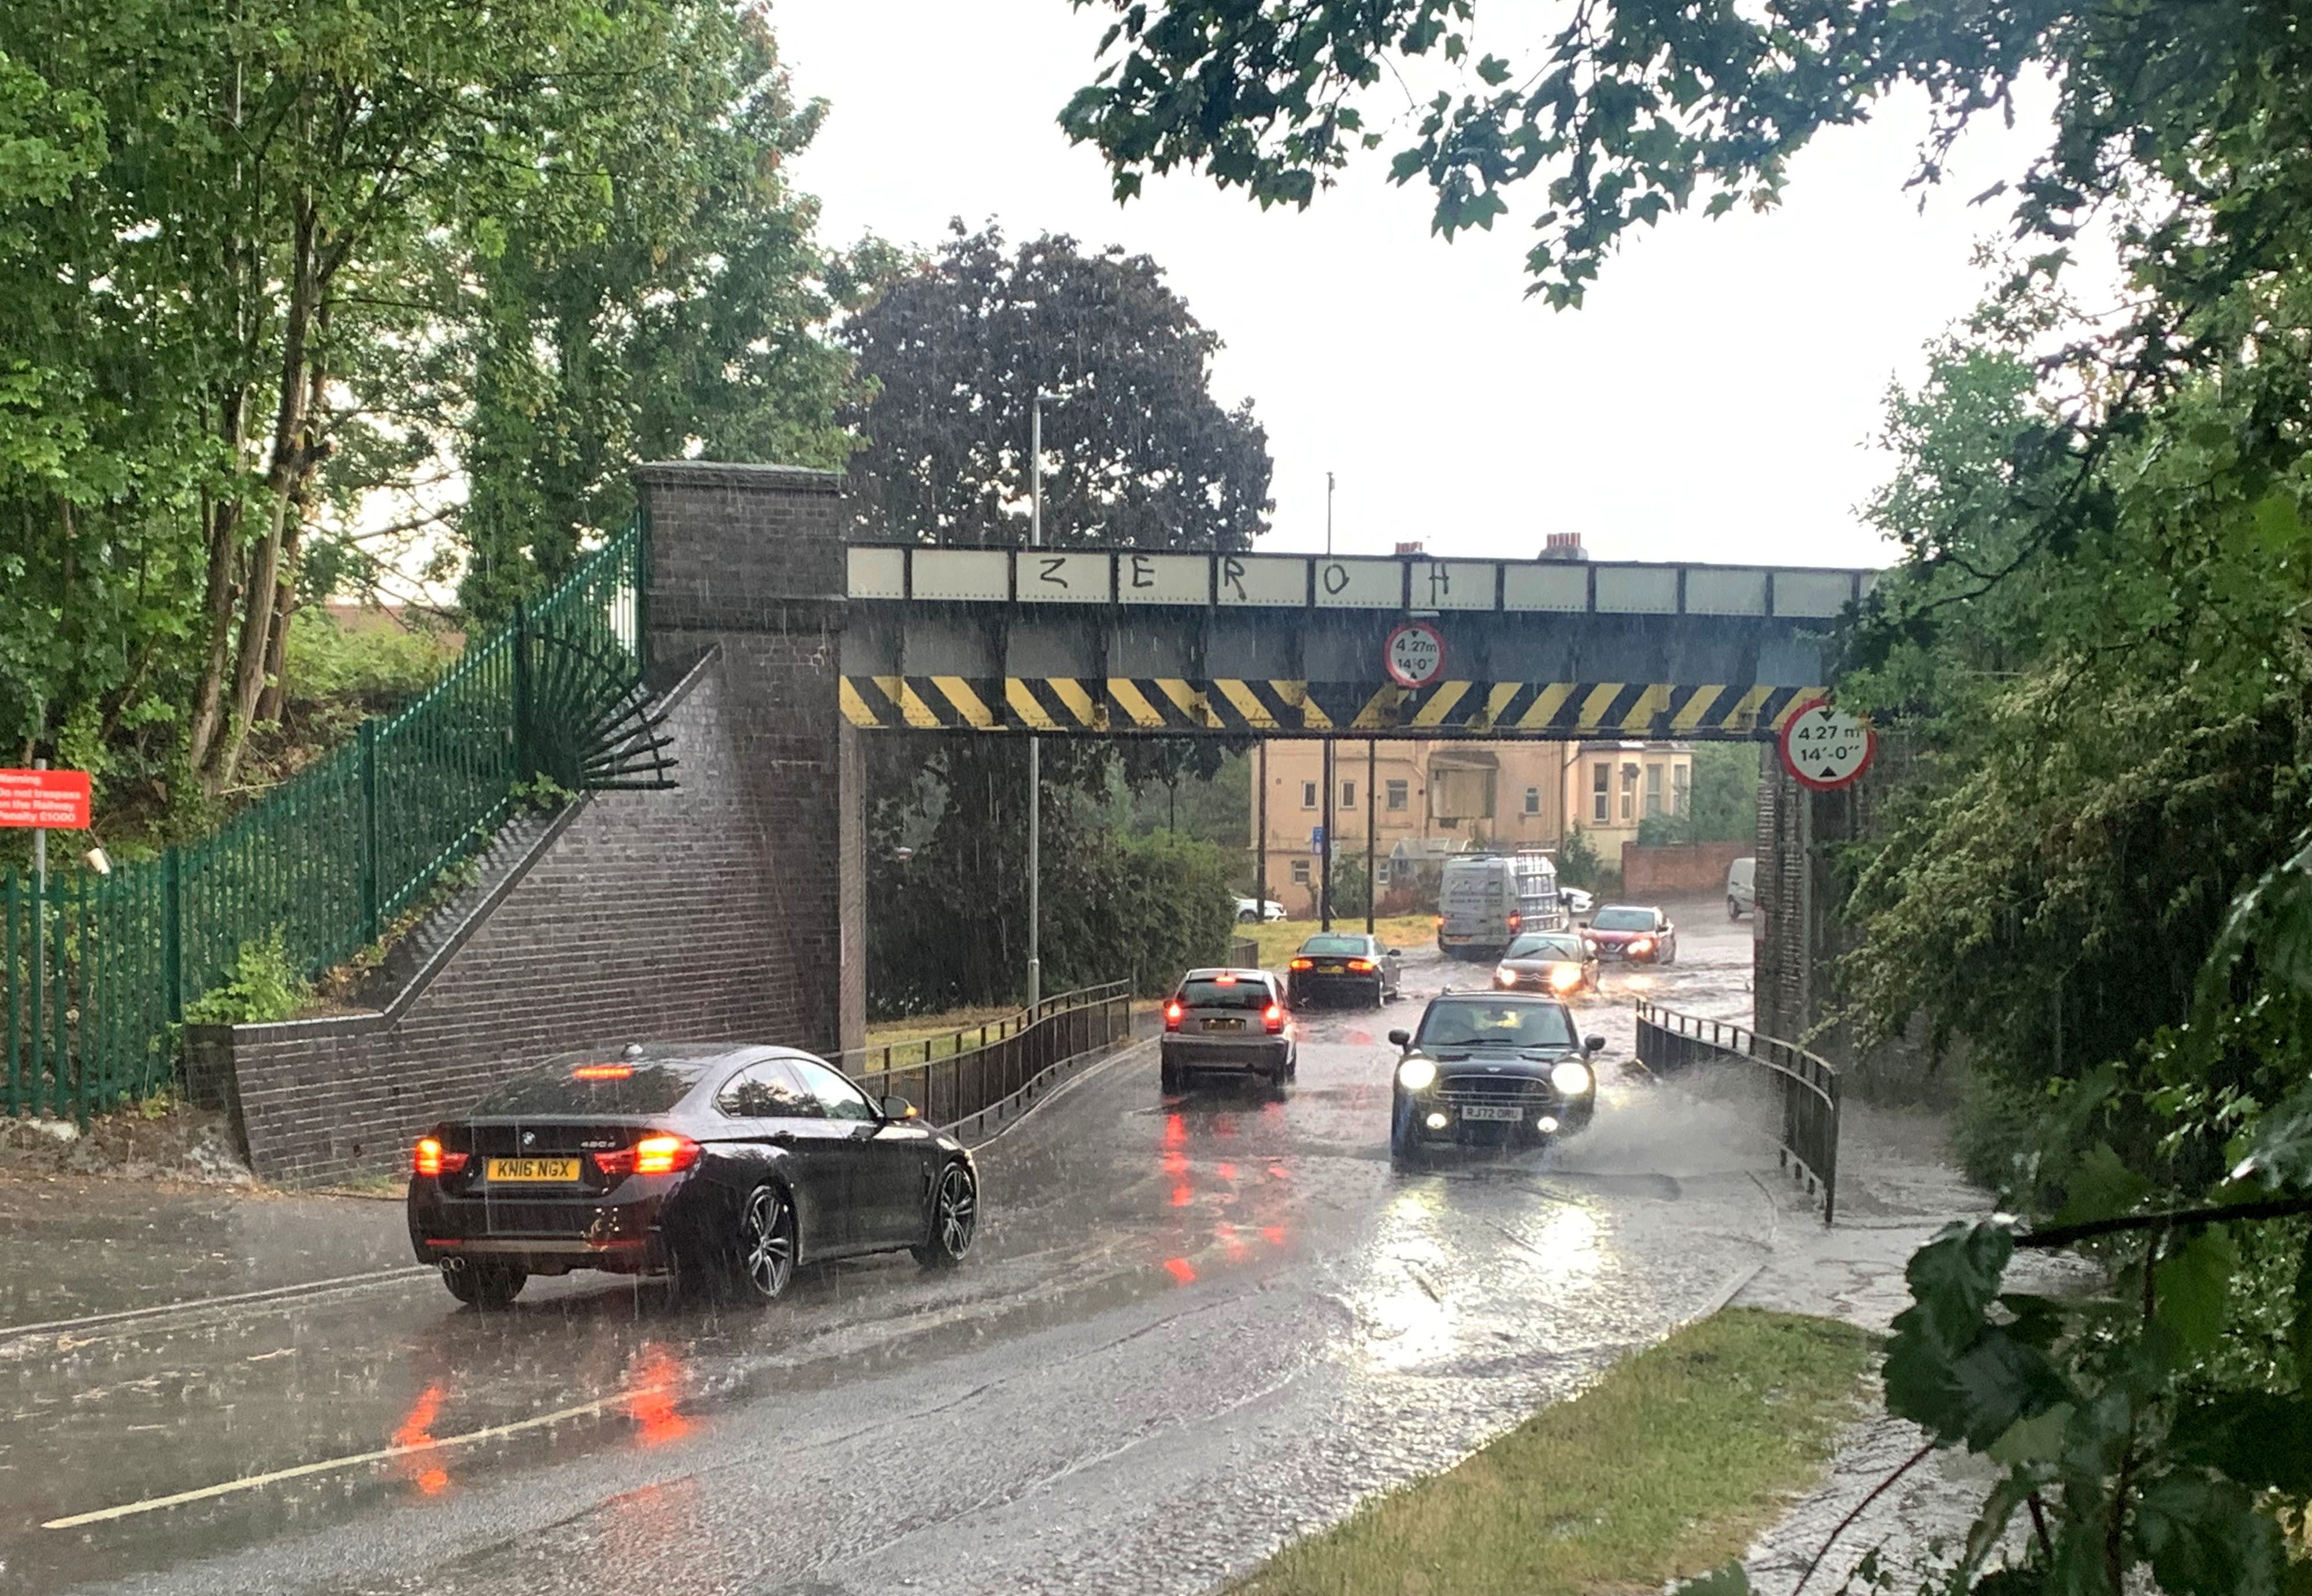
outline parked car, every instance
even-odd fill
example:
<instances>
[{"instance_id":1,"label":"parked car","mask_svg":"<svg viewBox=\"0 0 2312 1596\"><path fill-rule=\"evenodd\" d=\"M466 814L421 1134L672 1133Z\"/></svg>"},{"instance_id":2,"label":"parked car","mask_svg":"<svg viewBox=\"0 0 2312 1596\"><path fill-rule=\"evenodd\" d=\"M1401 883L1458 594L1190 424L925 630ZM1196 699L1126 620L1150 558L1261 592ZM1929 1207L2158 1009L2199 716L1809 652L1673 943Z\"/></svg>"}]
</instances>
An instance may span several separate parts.
<instances>
[{"instance_id":1,"label":"parked car","mask_svg":"<svg viewBox=\"0 0 2312 1596\"><path fill-rule=\"evenodd\" d=\"M1312 1006L1322 1001L1352 1001L1377 1008L1400 995L1402 952L1365 934L1326 933L1309 937L1288 963L1287 985L1288 1005L1296 1008Z\"/></svg>"},{"instance_id":2,"label":"parked car","mask_svg":"<svg viewBox=\"0 0 2312 1596\"><path fill-rule=\"evenodd\" d=\"M1584 889L1561 884L1559 890L1563 908L1568 916L1582 916L1590 914L1595 905L1594 896Z\"/></svg>"},{"instance_id":3,"label":"parked car","mask_svg":"<svg viewBox=\"0 0 2312 1596\"><path fill-rule=\"evenodd\" d=\"M1265 1082L1272 1094L1281 1097L1298 1067L1296 1032L1284 990L1276 977L1264 970L1245 969L1198 969L1188 972L1164 1007L1164 1030L1160 1045L1160 1084L1167 1095L1180 1091L1194 1073L1214 1072L1252 1076Z\"/></svg>"},{"instance_id":4,"label":"parked car","mask_svg":"<svg viewBox=\"0 0 2312 1596\"><path fill-rule=\"evenodd\" d=\"M1595 945L1601 959L1667 965L1676 961L1676 928L1663 910L1654 907L1609 906L1596 912L1584 931L1589 940Z\"/></svg>"},{"instance_id":5,"label":"parked car","mask_svg":"<svg viewBox=\"0 0 2312 1596\"><path fill-rule=\"evenodd\" d=\"M1754 911L1756 901L1756 857L1744 857L1733 860L1730 864L1726 881L1727 906L1730 918L1738 920L1745 914Z\"/></svg>"},{"instance_id":6,"label":"parked car","mask_svg":"<svg viewBox=\"0 0 2312 1596\"><path fill-rule=\"evenodd\" d=\"M1581 991L1595 992L1598 987L1599 964L1595 947L1577 932L1523 934L1510 945L1494 972L1493 986L1500 990L1527 989L1564 996Z\"/></svg>"},{"instance_id":7,"label":"parked car","mask_svg":"<svg viewBox=\"0 0 2312 1596\"><path fill-rule=\"evenodd\" d=\"M1274 900L1262 900L1248 897L1239 897L1234 899L1236 919L1240 924L1283 921L1287 916L1283 905Z\"/></svg>"},{"instance_id":8,"label":"parked car","mask_svg":"<svg viewBox=\"0 0 2312 1596\"><path fill-rule=\"evenodd\" d=\"M781 1296L797 1264L871 1251L910 1250L925 1267L954 1266L967 1256L976 1231L979 1185L972 1155L954 1138L923 1123L903 1098L873 1100L822 1058L792 1048L656 1042L571 1053L512 1080L416 1143L407 1206L410 1238L419 1262L439 1267L451 1293L480 1308L507 1306L530 1277L584 1268L631 1274L672 1273L686 1284L762 1302Z\"/></svg>"},{"instance_id":9,"label":"parked car","mask_svg":"<svg viewBox=\"0 0 2312 1596\"><path fill-rule=\"evenodd\" d=\"M1521 851L1512 855L1478 855L1449 858L1441 868L1439 891L1438 946L1447 957L1494 958L1521 932L1563 929L1569 924L1551 857L1538 851Z\"/></svg>"},{"instance_id":10,"label":"parked car","mask_svg":"<svg viewBox=\"0 0 2312 1596\"><path fill-rule=\"evenodd\" d=\"M1432 999L1414 1031L1392 1030L1388 1039L1402 1051L1392 1075L1391 1156L1399 1167L1415 1162L1427 1149L1441 1144L1506 1148L1537 1144L1580 1129L1592 1119L1596 1100L1595 1054L1606 1045L1602 1035L1579 1039L1572 1013L1561 1000L1526 993L1447 994Z\"/></svg>"}]
</instances>

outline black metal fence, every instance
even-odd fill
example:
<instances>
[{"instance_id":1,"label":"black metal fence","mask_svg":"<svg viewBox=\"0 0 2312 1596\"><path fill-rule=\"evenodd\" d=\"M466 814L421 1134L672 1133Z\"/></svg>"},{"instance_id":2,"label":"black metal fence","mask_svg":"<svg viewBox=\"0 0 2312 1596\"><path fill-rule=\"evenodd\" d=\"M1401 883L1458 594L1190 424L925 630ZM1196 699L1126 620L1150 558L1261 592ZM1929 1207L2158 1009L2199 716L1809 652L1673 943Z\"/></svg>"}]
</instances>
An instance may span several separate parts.
<instances>
[{"instance_id":1,"label":"black metal fence","mask_svg":"<svg viewBox=\"0 0 2312 1596\"><path fill-rule=\"evenodd\" d=\"M1780 1101L1781 1124L1779 1140L1781 1162L1813 1196L1819 1188L1826 1226L1835 1220L1842 1084L1837 1069L1811 1052L1732 1022L1688 1015L1641 1000L1637 1006L1637 1055L1658 1075L1703 1065L1738 1059L1766 1074Z\"/></svg>"},{"instance_id":2,"label":"black metal fence","mask_svg":"<svg viewBox=\"0 0 2312 1596\"><path fill-rule=\"evenodd\" d=\"M1008 1106L1026 1106L1054 1070L1071 1060L1126 1039L1130 1033L1130 982L1118 981L1047 997L1033 1008L975 1027L843 1054L839 1061L845 1072L871 1095L900 1094L916 1105L928 1123L949 1128Z\"/></svg>"}]
</instances>

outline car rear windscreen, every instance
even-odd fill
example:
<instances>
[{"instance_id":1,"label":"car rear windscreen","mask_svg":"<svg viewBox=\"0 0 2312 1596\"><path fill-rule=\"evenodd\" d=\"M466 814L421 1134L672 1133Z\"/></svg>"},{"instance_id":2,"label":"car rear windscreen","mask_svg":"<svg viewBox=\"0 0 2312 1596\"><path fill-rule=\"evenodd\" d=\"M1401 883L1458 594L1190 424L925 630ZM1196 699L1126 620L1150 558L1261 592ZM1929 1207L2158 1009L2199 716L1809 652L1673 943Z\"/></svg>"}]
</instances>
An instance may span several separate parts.
<instances>
[{"instance_id":1,"label":"car rear windscreen","mask_svg":"<svg viewBox=\"0 0 2312 1596\"><path fill-rule=\"evenodd\" d=\"M1178 999L1188 1007L1263 1010L1272 999L1264 982L1241 980L1226 983L1208 978L1195 978L1185 982Z\"/></svg>"},{"instance_id":2,"label":"car rear windscreen","mask_svg":"<svg viewBox=\"0 0 2312 1596\"><path fill-rule=\"evenodd\" d=\"M1369 950L1363 938L1352 935L1318 935L1308 939L1300 950L1302 954L1334 956L1357 956L1368 953Z\"/></svg>"},{"instance_id":3,"label":"car rear windscreen","mask_svg":"<svg viewBox=\"0 0 2312 1596\"><path fill-rule=\"evenodd\" d=\"M703 1060L661 1060L626 1063L615 1059L565 1062L508 1083L474 1106L469 1114L474 1117L526 1115L634 1116L660 1114L670 1110L695 1086L710 1064Z\"/></svg>"}]
</instances>

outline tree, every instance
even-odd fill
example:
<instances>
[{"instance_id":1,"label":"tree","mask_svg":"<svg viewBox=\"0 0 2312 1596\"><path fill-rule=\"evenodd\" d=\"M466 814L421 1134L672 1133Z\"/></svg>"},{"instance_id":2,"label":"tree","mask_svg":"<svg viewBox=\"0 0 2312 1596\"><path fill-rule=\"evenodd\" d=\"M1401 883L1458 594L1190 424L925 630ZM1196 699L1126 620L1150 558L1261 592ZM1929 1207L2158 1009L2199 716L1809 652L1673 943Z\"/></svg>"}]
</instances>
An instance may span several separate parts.
<instances>
[{"instance_id":1,"label":"tree","mask_svg":"<svg viewBox=\"0 0 2312 1596\"><path fill-rule=\"evenodd\" d=\"M1196 321L1152 259L1114 249L1088 256L1068 237L1047 234L1008 251L997 229L965 234L957 224L956 236L916 272L896 280L843 330L874 396L850 414L864 439L848 471L854 521L862 535L953 544L1024 545L1029 523L1030 405L1045 391L1045 541L1191 548L1243 549L1267 526L1271 468L1264 433L1247 401L1225 410L1208 390L1220 338Z\"/></svg>"},{"instance_id":2,"label":"tree","mask_svg":"<svg viewBox=\"0 0 2312 1596\"><path fill-rule=\"evenodd\" d=\"M477 302L458 351L461 394L470 406L460 452L470 489L458 526L472 555L460 593L464 609L479 619L501 619L516 596L560 576L587 539L616 531L635 510L631 465L698 452L709 459L841 467L853 443L834 414L849 394L851 362L819 329L891 260L891 251L871 239L850 258L829 254L814 239L817 202L791 189L784 168L816 136L825 106L795 102L764 11L705 5L669 7L653 17L647 86L601 135L606 203L575 216L547 195L519 195L508 213L477 218L472 243Z\"/></svg>"},{"instance_id":3,"label":"tree","mask_svg":"<svg viewBox=\"0 0 2312 1596\"><path fill-rule=\"evenodd\" d=\"M0 564L13 600L0 628L0 739L148 785L179 798L232 791L252 730L279 715L288 618L301 599L366 565L364 506L383 488L411 508L404 531L451 531L469 515L481 569L471 596L484 619L624 513L622 469L637 456L704 442L739 458L796 454L836 464L845 446L832 412L846 362L815 330L851 291L853 267L811 244L812 207L785 189L779 169L817 124L785 90L760 7L745 0L522 0L486 9L422 0L381 13L345 0L262 0L235 8L32 0L0 11Z\"/></svg>"},{"instance_id":4,"label":"tree","mask_svg":"<svg viewBox=\"0 0 2312 1596\"><path fill-rule=\"evenodd\" d=\"M870 397L848 412L863 439L848 467L855 525L860 536L970 544L1024 544L1028 536L1029 407L1038 389L1055 397L1045 400L1045 542L1189 548L1242 548L1266 526L1271 460L1248 402L1224 409L1208 390L1218 337L1195 320L1152 261L1113 250L1088 255L1066 237L1045 236L1011 250L994 229L958 235L844 326ZM1017 739L880 736L871 744L871 988L880 1004L918 1003L926 989L979 1002L1017 991L1025 967L1026 748ZM1106 924L1087 907L1111 786L1212 778L1226 749L1219 740L1130 740L1123 743L1044 739L1046 928ZM918 838L906 862L896 857L901 837Z\"/></svg>"},{"instance_id":5,"label":"tree","mask_svg":"<svg viewBox=\"0 0 2312 1596\"><path fill-rule=\"evenodd\" d=\"M1759 751L1756 744L1705 742L1695 745L1686 808L1680 813L1646 817L1642 822L1638 839L1642 844L1747 841L1756 834Z\"/></svg>"}]
</instances>

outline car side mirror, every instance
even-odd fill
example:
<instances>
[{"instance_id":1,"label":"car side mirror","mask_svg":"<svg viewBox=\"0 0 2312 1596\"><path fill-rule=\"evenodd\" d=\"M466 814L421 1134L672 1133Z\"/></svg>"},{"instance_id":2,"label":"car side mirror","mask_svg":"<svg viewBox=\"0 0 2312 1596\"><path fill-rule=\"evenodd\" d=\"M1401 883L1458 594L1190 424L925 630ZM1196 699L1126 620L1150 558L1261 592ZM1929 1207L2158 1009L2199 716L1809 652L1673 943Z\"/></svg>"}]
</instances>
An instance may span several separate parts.
<instances>
[{"instance_id":1,"label":"car side mirror","mask_svg":"<svg viewBox=\"0 0 2312 1596\"><path fill-rule=\"evenodd\" d=\"M1391 959L1397 959L1402 957L1402 950L1396 947L1389 947L1385 950L1385 956Z\"/></svg>"},{"instance_id":2,"label":"car side mirror","mask_svg":"<svg viewBox=\"0 0 2312 1596\"><path fill-rule=\"evenodd\" d=\"M906 1121L915 1119L919 1112L915 1106L901 1095L885 1095L880 1101L880 1108L884 1119L891 1121Z\"/></svg>"},{"instance_id":3,"label":"car side mirror","mask_svg":"<svg viewBox=\"0 0 2312 1596\"><path fill-rule=\"evenodd\" d=\"M1402 1049L1409 1049L1411 1039L1410 1032L1402 1029L1391 1030L1388 1034L1388 1041Z\"/></svg>"},{"instance_id":4,"label":"car side mirror","mask_svg":"<svg viewBox=\"0 0 2312 1596\"><path fill-rule=\"evenodd\" d=\"M1585 1053L1594 1053L1603 1050L1607 1044L1607 1038L1602 1035L1592 1035L1585 1039L1584 1047Z\"/></svg>"}]
</instances>

